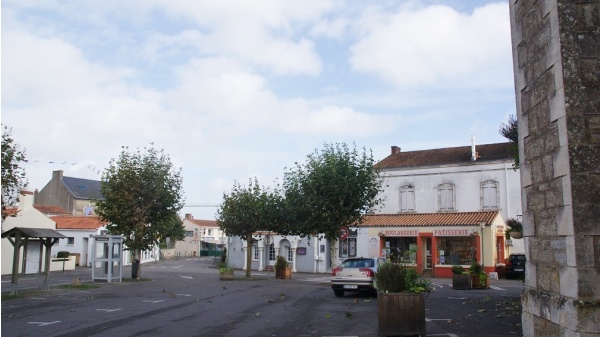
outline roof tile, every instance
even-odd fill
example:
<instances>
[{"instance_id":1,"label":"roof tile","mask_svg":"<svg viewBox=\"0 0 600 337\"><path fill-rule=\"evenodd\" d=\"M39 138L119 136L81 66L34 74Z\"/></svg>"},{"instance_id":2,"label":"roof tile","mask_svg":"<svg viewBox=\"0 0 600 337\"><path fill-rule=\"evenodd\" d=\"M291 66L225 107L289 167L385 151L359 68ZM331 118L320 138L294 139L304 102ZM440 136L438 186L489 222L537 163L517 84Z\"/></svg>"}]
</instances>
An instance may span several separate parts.
<instances>
[{"instance_id":1,"label":"roof tile","mask_svg":"<svg viewBox=\"0 0 600 337\"><path fill-rule=\"evenodd\" d=\"M396 214L382 214L368 215L364 217L362 222L358 227L391 227L389 226L400 227L429 226L461 226L478 225L482 222L490 224L494 221L495 217L499 215L499 211L488 211L484 212L465 212L443 213L418 213Z\"/></svg>"},{"instance_id":2,"label":"roof tile","mask_svg":"<svg viewBox=\"0 0 600 337\"><path fill-rule=\"evenodd\" d=\"M461 147L456 147L426 150L402 152L393 153L376 164L375 166L383 169L390 168L415 167L468 163L471 163L471 146L463 146ZM510 142L504 143L486 144L476 145L477 161L513 160L513 152L514 144Z\"/></svg>"},{"instance_id":3,"label":"roof tile","mask_svg":"<svg viewBox=\"0 0 600 337\"><path fill-rule=\"evenodd\" d=\"M99 217L91 216L56 216L51 218L52 220L56 222L56 230L67 229L74 229L91 230L95 230L105 225L109 222L101 220Z\"/></svg>"}]
</instances>

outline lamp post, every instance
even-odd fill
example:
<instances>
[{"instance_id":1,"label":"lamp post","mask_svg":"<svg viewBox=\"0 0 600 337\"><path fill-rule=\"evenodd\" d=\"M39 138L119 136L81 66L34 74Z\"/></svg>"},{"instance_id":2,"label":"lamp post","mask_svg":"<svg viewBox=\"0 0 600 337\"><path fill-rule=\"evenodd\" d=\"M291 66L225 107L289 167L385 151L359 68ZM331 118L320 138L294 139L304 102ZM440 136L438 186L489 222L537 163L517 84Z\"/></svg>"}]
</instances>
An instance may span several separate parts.
<instances>
[{"instance_id":1,"label":"lamp post","mask_svg":"<svg viewBox=\"0 0 600 337\"><path fill-rule=\"evenodd\" d=\"M482 264L482 268L485 273L485 269L484 250L484 230L486 226L486 222L480 222L481 234L481 248Z\"/></svg>"}]
</instances>

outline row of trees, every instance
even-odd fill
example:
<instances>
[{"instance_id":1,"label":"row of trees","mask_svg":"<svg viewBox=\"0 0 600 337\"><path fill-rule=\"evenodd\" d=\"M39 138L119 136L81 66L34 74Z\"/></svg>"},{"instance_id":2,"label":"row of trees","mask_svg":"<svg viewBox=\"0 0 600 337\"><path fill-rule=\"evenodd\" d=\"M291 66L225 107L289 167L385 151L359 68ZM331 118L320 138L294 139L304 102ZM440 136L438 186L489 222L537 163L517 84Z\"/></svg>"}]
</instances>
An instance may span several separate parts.
<instances>
[{"instance_id":1,"label":"row of trees","mask_svg":"<svg viewBox=\"0 0 600 337\"><path fill-rule=\"evenodd\" d=\"M248 247L252 246L253 232L270 231L285 235L315 236L320 235L329 240L335 240L339 235L341 227L361 222L363 216L382 201L378 196L381 189L381 182L378 171L374 166L373 156L364 149L360 152L355 147L351 149L345 144L325 144L324 148L307 156L306 164L295 163L294 167L285 169L283 187L278 184L272 187L261 186L256 178L250 180L247 186L243 186L236 182L230 192L223 195L223 200L217 212L217 221L222 230L229 236L238 236L248 241ZM247 249L247 266L251 263L251 249ZM251 269L247 267L246 276L251 277Z\"/></svg>"}]
</instances>

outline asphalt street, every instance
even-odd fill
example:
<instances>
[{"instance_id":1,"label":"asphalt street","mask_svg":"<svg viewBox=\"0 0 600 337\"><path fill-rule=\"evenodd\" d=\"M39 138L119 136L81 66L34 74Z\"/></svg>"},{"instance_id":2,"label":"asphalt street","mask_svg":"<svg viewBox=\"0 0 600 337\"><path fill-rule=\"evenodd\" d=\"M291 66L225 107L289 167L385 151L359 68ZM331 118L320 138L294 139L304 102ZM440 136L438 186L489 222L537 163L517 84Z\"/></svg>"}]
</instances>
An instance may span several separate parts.
<instances>
[{"instance_id":1,"label":"asphalt street","mask_svg":"<svg viewBox=\"0 0 600 337\"><path fill-rule=\"evenodd\" d=\"M348 294L341 298L335 297L329 286L329 274L294 273L291 281L275 279L273 272L253 272L250 281L244 278L244 271L235 270L236 279L232 281L221 281L212 258L192 258L177 260L162 261L142 265L142 278L148 281L132 281L130 266L123 269L124 283L96 283L97 288L81 290L63 289L57 286L71 284L75 278L86 284L91 284L91 269L85 267L70 271L50 273L50 292L38 290L44 277L27 275L19 279L20 298L2 301L1 312L1 336L268 336L377 336L377 299L357 294ZM451 279L432 279L436 289L426 297L427 335L454 337L477 336L522 336L520 295L523 285L517 280L491 280L492 288L485 290L452 290ZM10 276L2 276L3 297L10 289Z\"/></svg>"}]
</instances>

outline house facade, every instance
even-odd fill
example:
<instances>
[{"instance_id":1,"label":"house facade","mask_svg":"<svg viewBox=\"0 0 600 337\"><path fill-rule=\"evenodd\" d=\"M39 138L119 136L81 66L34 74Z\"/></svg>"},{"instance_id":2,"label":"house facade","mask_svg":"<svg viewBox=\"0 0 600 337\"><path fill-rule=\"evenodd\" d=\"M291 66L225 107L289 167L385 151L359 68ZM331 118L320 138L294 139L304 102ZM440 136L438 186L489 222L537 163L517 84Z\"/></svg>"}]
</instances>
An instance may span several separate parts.
<instances>
[{"instance_id":1,"label":"house facade","mask_svg":"<svg viewBox=\"0 0 600 337\"><path fill-rule=\"evenodd\" d=\"M339 240L344 248L340 249L343 257L382 257L412 266L421 274L426 274L438 277L452 277L452 265L460 265L467 269L474 263L483 264L486 271L502 273L502 267L507 254L504 235L505 223L500 211L482 211L480 212L451 212L388 214L366 215L361 224L348 229L349 237Z\"/></svg>"},{"instance_id":2,"label":"house facade","mask_svg":"<svg viewBox=\"0 0 600 337\"><path fill-rule=\"evenodd\" d=\"M25 191L20 197L19 205L15 209L11 209L12 213L2 221L2 232L5 232L15 227L34 228L51 229L56 231L56 223L49 218L33 206L34 193ZM19 273L28 274L38 273L43 271L43 262L45 258L45 252L39 239L31 239L21 249L20 255L21 257ZM1 271L2 275L11 274L12 270L14 253L14 247L7 238L3 238L1 244ZM62 260L61 263L51 262L50 270L59 270L58 267L62 268ZM66 265L66 269L74 269L74 257ZM65 240L61 239L59 242Z\"/></svg>"},{"instance_id":3,"label":"house facade","mask_svg":"<svg viewBox=\"0 0 600 337\"><path fill-rule=\"evenodd\" d=\"M100 181L70 177L65 177L62 170L53 171L52 178L40 191L35 191L35 204L44 205L57 206L66 210L68 214L78 216L93 215L93 200L101 198L102 196L100 187L101 185Z\"/></svg>"},{"instance_id":4,"label":"house facade","mask_svg":"<svg viewBox=\"0 0 600 337\"><path fill-rule=\"evenodd\" d=\"M269 232L258 232L253 235L253 243L251 247L250 246L252 259L250 267L247 263L246 254L248 247L247 240L243 240L236 236L227 238L227 249L228 263L230 267L245 270L249 267L253 270L263 271L264 270L273 270L277 255L285 257L294 272L326 273L331 270L331 248L328 241L317 236L309 236L302 238L299 236L284 236Z\"/></svg>"},{"instance_id":5,"label":"house facade","mask_svg":"<svg viewBox=\"0 0 600 337\"><path fill-rule=\"evenodd\" d=\"M208 220L194 219L192 214L187 213L183 218L184 234L184 239L175 243L174 248L176 256L183 257L208 256L216 256L221 254L225 245L226 241L224 232L220 229L215 220Z\"/></svg>"},{"instance_id":6,"label":"house facade","mask_svg":"<svg viewBox=\"0 0 600 337\"><path fill-rule=\"evenodd\" d=\"M522 213L521 204L521 187L519 170L513 169L513 154L514 148L512 142L476 145L473 140L470 146L403 152L396 146L391 146L391 154L377 164L381 171L383 191L380 196L385 200L382 208L375 210L375 214L397 214L498 211L504 220L511 218L520 219ZM524 244L522 239L505 241L508 253L524 253Z\"/></svg>"},{"instance_id":7,"label":"house facade","mask_svg":"<svg viewBox=\"0 0 600 337\"><path fill-rule=\"evenodd\" d=\"M106 222L101 220L95 216L76 216L65 215L61 216L54 216L50 218L56 223L56 230L67 237L67 240L62 240L52 248L52 253L55 254L59 251L67 251L76 257L76 266L84 266L91 267L92 248L93 238L94 235L100 235L106 232Z\"/></svg>"}]
</instances>

